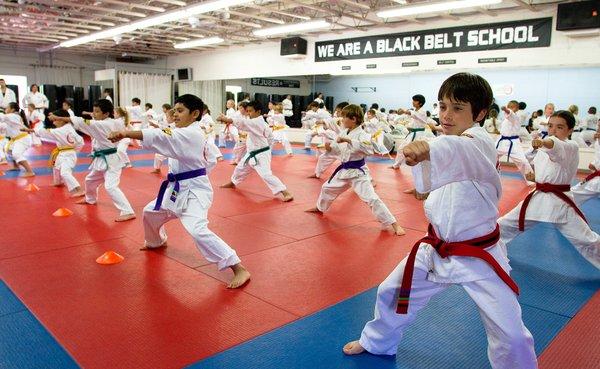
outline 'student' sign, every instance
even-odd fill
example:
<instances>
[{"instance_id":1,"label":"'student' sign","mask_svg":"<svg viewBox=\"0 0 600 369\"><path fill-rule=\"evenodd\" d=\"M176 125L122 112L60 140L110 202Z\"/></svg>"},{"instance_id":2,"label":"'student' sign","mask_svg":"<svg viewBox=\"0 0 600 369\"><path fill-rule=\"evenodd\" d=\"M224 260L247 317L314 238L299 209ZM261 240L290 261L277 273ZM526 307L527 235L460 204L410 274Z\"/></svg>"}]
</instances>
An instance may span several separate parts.
<instances>
[{"instance_id":1,"label":"'student' sign","mask_svg":"<svg viewBox=\"0 0 600 369\"><path fill-rule=\"evenodd\" d=\"M546 47L550 45L552 29L552 17L545 18L448 28L354 38L315 42L315 62L343 60L406 56L411 55L434 54L488 50L501 50L508 49Z\"/></svg>"}]
</instances>

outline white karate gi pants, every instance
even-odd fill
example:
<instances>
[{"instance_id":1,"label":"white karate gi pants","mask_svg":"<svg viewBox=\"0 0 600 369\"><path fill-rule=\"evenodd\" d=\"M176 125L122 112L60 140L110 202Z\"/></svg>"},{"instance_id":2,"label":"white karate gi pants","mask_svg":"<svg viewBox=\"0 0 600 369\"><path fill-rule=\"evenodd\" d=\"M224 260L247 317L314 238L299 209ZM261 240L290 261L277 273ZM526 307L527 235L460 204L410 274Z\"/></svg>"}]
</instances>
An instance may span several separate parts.
<instances>
[{"instance_id":1,"label":"white karate gi pants","mask_svg":"<svg viewBox=\"0 0 600 369\"><path fill-rule=\"evenodd\" d=\"M58 154L53 169L53 180L54 184L59 184L64 183L69 191L71 191L80 186L79 182L77 180L73 175L72 171L76 164L77 158L75 151L66 151Z\"/></svg>"},{"instance_id":2,"label":"white karate gi pants","mask_svg":"<svg viewBox=\"0 0 600 369\"><path fill-rule=\"evenodd\" d=\"M287 136L287 135L283 129L278 129L280 130L274 130L273 132L273 136L274 142L281 142L287 155L292 154L293 152L291 145Z\"/></svg>"},{"instance_id":3,"label":"white karate gi pants","mask_svg":"<svg viewBox=\"0 0 600 369\"><path fill-rule=\"evenodd\" d=\"M98 188L102 183L116 208L120 211L120 215L134 214L134 211L124 194L119 187L120 177L122 169L122 165L109 165L109 168L104 170L93 169L95 163L92 163L92 169L86 177L85 180L85 198L87 203L94 204L97 202ZM105 160L101 158L97 158L93 160ZM111 160L107 157L109 164Z\"/></svg>"},{"instance_id":4,"label":"white karate gi pants","mask_svg":"<svg viewBox=\"0 0 600 369\"><path fill-rule=\"evenodd\" d=\"M225 127L221 133L219 133L218 139L218 143L219 147L226 147L226 140L228 137L232 140L237 143L239 140L239 136L237 127L230 125L229 128L229 132L226 132Z\"/></svg>"},{"instance_id":5,"label":"white karate gi pants","mask_svg":"<svg viewBox=\"0 0 600 369\"><path fill-rule=\"evenodd\" d=\"M233 149L233 162L236 163L240 163L240 162L246 153L246 142L241 140L237 140L235 145Z\"/></svg>"},{"instance_id":6,"label":"white karate gi pants","mask_svg":"<svg viewBox=\"0 0 600 369\"><path fill-rule=\"evenodd\" d=\"M117 145L117 153L122 162L126 164L130 164L130 160L127 153L127 149L131 141L128 137L124 139L120 140Z\"/></svg>"},{"instance_id":7,"label":"white karate gi pants","mask_svg":"<svg viewBox=\"0 0 600 369\"><path fill-rule=\"evenodd\" d=\"M526 157L521 144L520 140L515 139L511 141L513 143L511 152L510 156L510 160L515 164L525 179L525 175L530 172L534 172ZM510 144L509 140L502 140L498 146L497 151L499 161L502 156L507 155L509 150Z\"/></svg>"},{"instance_id":8,"label":"white karate gi pants","mask_svg":"<svg viewBox=\"0 0 600 369\"><path fill-rule=\"evenodd\" d=\"M318 158L315 170L315 174L317 178L320 178L324 171L326 171L329 166L330 166L337 160L339 161L340 159L338 155L335 155L330 152L324 151L326 152L321 153Z\"/></svg>"},{"instance_id":9,"label":"white karate gi pants","mask_svg":"<svg viewBox=\"0 0 600 369\"><path fill-rule=\"evenodd\" d=\"M388 226L396 222L396 220L387 207L375 192L372 184L370 175L363 175L349 179L340 179L339 176L345 169L341 169L330 182L325 182L322 187L317 203L317 209L322 212L326 212L337 197L351 187L363 202L367 203L378 221L384 226Z\"/></svg>"},{"instance_id":10,"label":"white karate gi pants","mask_svg":"<svg viewBox=\"0 0 600 369\"><path fill-rule=\"evenodd\" d=\"M208 228L208 210L211 203L204 203L193 195L191 195L188 200L186 208L180 211L175 212L162 208L157 211L153 210L156 200L156 198L144 207L143 214L143 221L146 246L150 248L162 246L167 240L167 235L163 225L173 219L179 218L187 232L192 236L197 247L204 257L211 263L217 263L218 269L221 270L240 263L240 259L232 248Z\"/></svg>"},{"instance_id":11,"label":"white karate gi pants","mask_svg":"<svg viewBox=\"0 0 600 369\"><path fill-rule=\"evenodd\" d=\"M163 161L167 159L166 157L160 154L155 154L154 159L153 168L156 169L160 169L162 165Z\"/></svg>"},{"instance_id":12,"label":"white karate gi pants","mask_svg":"<svg viewBox=\"0 0 600 369\"><path fill-rule=\"evenodd\" d=\"M581 255L596 267L600 269L600 235L592 231L588 224L569 206L566 218L563 223L553 223L562 234L576 249ZM521 233L518 228L519 213L522 205L521 203L498 220L501 232L501 239L505 245ZM526 216L525 221L525 231L539 223L538 221L528 220ZM531 245L533 247L543 248L543 244Z\"/></svg>"},{"instance_id":13,"label":"white karate gi pants","mask_svg":"<svg viewBox=\"0 0 600 369\"><path fill-rule=\"evenodd\" d=\"M496 274L491 277L475 281L459 283L476 304L487 334L488 344L488 357L493 369L537 369L537 361L534 349L534 342L531 334L522 322L521 311L516 295ZM394 355L406 329L415 319L419 310L426 306L431 298L451 285L427 280L428 263L426 259L427 251L422 244L416 255L408 314L396 314L398 293L402 280L407 258L403 260L385 280L379 285L373 320L369 321L363 329L359 342L362 347L372 354L387 355ZM448 322L449 325L457 322Z\"/></svg>"},{"instance_id":14,"label":"white karate gi pants","mask_svg":"<svg viewBox=\"0 0 600 369\"><path fill-rule=\"evenodd\" d=\"M286 190L286 186L282 183L280 179L274 175L271 170L271 153L269 151L258 154L255 158L250 159L246 165L244 163L248 154L241 158L236 167L231 178L231 182L236 186L240 183L254 170L261 178L269 188L274 195Z\"/></svg>"},{"instance_id":15,"label":"white karate gi pants","mask_svg":"<svg viewBox=\"0 0 600 369\"><path fill-rule=\"evenodd\" d=\"M579 206L591 199L600 197L600 192L594 190L594 188L600 188L600 177L596 177L587 183L579 183L576 185L571 187L571 192L574 198L574 202Z\"/></svg>"},{"instance_id":16,"label":"white karate gi pants","mask_svg":"<svg viewBox=\"0 0 600 369\"><path fill-rule=\"evenodd\" d=\"M11 146L11 148L7 155L14 161L18 163L26 161L25 152L30 148L32 144L30 135L15 141Z\"/></svg>"}]
</instances>

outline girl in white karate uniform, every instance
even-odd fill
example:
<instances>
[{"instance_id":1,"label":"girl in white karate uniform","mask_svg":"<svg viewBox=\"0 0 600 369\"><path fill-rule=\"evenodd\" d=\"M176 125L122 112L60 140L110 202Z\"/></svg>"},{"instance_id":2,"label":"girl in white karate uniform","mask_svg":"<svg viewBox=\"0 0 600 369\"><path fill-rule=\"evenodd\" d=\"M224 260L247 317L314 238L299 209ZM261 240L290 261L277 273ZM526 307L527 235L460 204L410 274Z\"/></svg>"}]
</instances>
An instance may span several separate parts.
<instances>
[{"instance_id":1,"label":"girl in white karate uniform","mask_svg":"<svg viewBox=\"0 0 600 369\"><path fill-rule=\"evenodd\" d=\"M557 228L575 247L588 261L600 269L600 236L591 230L579 208L575 205L570 189L570 184L576 175L579 159L579 147L575 142L568 139L575 125L575 119L569 111L558 111L552 115L548 123L549 135L546 139L533 139L532 145L537 151L533 160L535 174L536 190L530 193L527 198L499 220L503 242L508 243L521 232L540 222L554 223Z\"/></svg>"},{"instance_id":2,"label":"girl in white karate uniform","mask_svg":"<svg viewBox=\"0 0 600 369\"><path fill-rule=\"evenodd\" d=\"M482 77L460 72L446 80L441 87L438 96L440 103L440 120L445 134L430 141L415 141L404 147L403 151L408 165L413 165L413 175L417 191L430 194L424 205L426 214L431 223L427 235L415 244L408 257L403 260L378 288L374 318L365 325L359 340L346 344L342 350L349 356L367 352L378 355L394 355L406 329L432 297L453 284L461 285L477 306L487 335L489 360L493 369L536 369L537 363L532 336L522 322L521 309L517 300L518 288L508 274L510 268L504 246L500 240L497 224L498 204L502 189L499 175L495 169L496 153L493 140L478 122L483 120L492 101L492 89Z\"/></svg>"},{"instance_id":3,"label":"girl in white karate uniform","mask_svg":"<svg viewBox=\"0 0 600 369\"><path fill-rule=\"evenodd\" d=\"M273 114L267 118L267 122L273 131L273 136L274 142L280 142L284 147L284 149L287 155L292 156L293 154L292 148L286 133L285 130L287 127L283 113L283 107L280 103L273 106Z\"/></svg>"},{"instance_id":4,"label":"girl in white karate uniform","mask_svg":"<svg viewBox=\"0 0 600 369\"><path fill-rule=\"evenodd\" d=\"M588 146L584 139L583 133L586 129L586 125L584 121L578 116L579 110L577 105L570 105L568 110L573 116L575 120L575 126L571 135L571 139L580 146L578 147L587 148Z\"/></svg>"},{"instance_id":5,"label":"girl in white karate uniform","mask_svg":"<svg viewBox=\"0 0 600 369\"><path fill-rule=\"evenodd\" d=\"M589 166L591 173L587 175L584 180L571 188L574 199L577 206L580 206L587 201L593 198L598 198L600 195L600 133L596 131L595 138L595 159Z\"/></svg>"},{"instance_id":6,"label":"girl in white karate uniform","mask_svg":"<svg viewBox=\"0 0 600 369\"><path fill-rule=\"evenodd\" d=\"M15 102L10 102L5 110L5 114L0 113L0 124L3 125L3 129L6 133L5 137L8 141L3 148L9 160L13 160L13 168L9 170L19 170L19 165L26 171L20 176L25 177L31 177L35 175L30 165L25 157L25 153L32 145L31 137L29 133L22 131L27 129L27 120L24 112L20 110L19 105Z\"/></svg>"},{"instance_id":7,"label":"girl in white karate uniform","mask_svg":"<svg viewBox=\"0 0 600 369\"><path fill-rule=\"evenodd\" d=\"M230 267L235 274L227 288L239 288L250 279L250 274L243 266L234 250L208 228L208 213L213 197L213 190L207 175L216 164L216 158L206 144L206 135L202 132L199 121L204 107L202 100L195 96L187 94L176 99L174 117L176 128L146 129L139 131L122 131L110 133L109 140L116 141L125 138L142 140L145 148L169 158L169 176L161 185L157 199L153 200L144 208L143 219L145 243L143 250L152 250L167 246L167 235L163 225L173 219L179 219L184 227L193 238L198 249L209 262L216 263L220 271Z\"/></svg>"},{"instance_id":8,"label":"girl in white karate uniform","mask_svg":"<svg viewBox=\"0 0 600 369\"><path fill-rule=\"evenodd\" d=\"M35 105L31 103L27 105L27 109L25 112L27 119L29 128L34 129L38 126L44 127L45 116L43 112L35 108ZM32 133L32 144L35 146L40 146L42 143L40 137Z\"/></svg>"},{"instance_id":9,"label":"girl in white karate uniform","mask_svg":"<svg viewBox=\"0 0 600 369\"><path fill-rule=\"evenodd\" d=\"M302 128L308 130L305 134L305 143L304 147L307 151L311 149L311 145L313 138L319 134L318 129L319 128L316 123L319 119L319 115L317 112L319 108L319 104L313 100L308 106L306 111L304 115L301 119L302 124Z\"/></svg>"},{"instance_id":10,"label":"girl in white karate uniform","mask_svg":"<svg viewBox=\"0 0 600 369\"><path fill-rule=\"evenodd\" d=\"M29 131L33 131L36 136L56 142L56 147L52 152L50 156L49 165L53 170L53 186L59 186L65 184L69 192L71 197L80 197L86 195L77 180L72 174L77 162L77 152L80 151L84 144L83 138L77 134L72 124L65 122L54 117L69 117L69 113L65 110L58 110L48 116L57 128L51 129L45 129L42 125L38 124L35 128Z\"/></svg>"},{"instance_id":11,"label":"girl in white karate uniform","mask_svg":"<svg viewBox=\"0 0 600 369\"><path fill-rule=\"evenodd\" d=\"M217 159L219 161L223 160L223 156L219 149L215 143L216 136L215 129L215 123L212 117L211 117L209 108L206 105L204 108L204 112L200 121L200 126L203 131L207 136L207 146L209 150L211 150Z\"/></svg>"},{"instance_id":12,"label":"girl in white karate uniform","mask_svg":"<svg viewBox=\"0 0 600 369\"><path fill-rule=\"evenodd\" d=\"M323 184L316 207L308 210L310 212L323 213L327 211L335 199L348 189L352 188L362 201L368 204L378 221L385 227L392 227L395 234L400 235L405 234L404 230L397 224L396 220L387 207L375 192L365 161L366 157L374 153L370 135L362 129L363 117L362 109L356 105L348 105L342 110L343 124L344 128L336 140L325 144L325 149L330 152L339 155L342 163L334 172L330 179Z\"/></svg>"},{"instance_id":13,"label":"girl in white karate uniform","mask_svg":"<svg viewBox=\"0 0 600 369\"><path fill-rule=\"evenodd\" d=\"M555 107L553 103L547 103L544 108L543 115L537 117L533 124L538 129L534 136L544 138L548 135L548 121L550 117L555 111Z\"/></svg>"},{"instance_id":14,"label":"girl in white karate uniform","mask_svg":"<svg viewBox=\"0 0 600 369\"><path fill-rule=\"evenodd\" d=\"M239 140L237 129L231 125L229 126L225 125L221 131L218 136L218 147L222 148L226 147L226 141L230 140L235 143ZM225 114L228 118L232 118L237 115L237 111L235 108L235 104L234 100L229 99L226 103L226 110Z\"/></svg>"},{"instance_id":15,"label":"girl in white karate uniform","mask_svg":"<svg viewBox=\"0 0 600 369\"><path fill-rule=\"evenodd\" d=\"M237 165L242 159L246 155L247 147L246 143L247 137L247 132L238 129L235 125L229 124L225 128L228 132L236 138L236 142L233 151L233 156L232 165ZM242 119L247 117L246 109L248 102L243 101L238 104L238 109L235 113L230 116L227 116L228 119Z\"/></svg>"},{"instance_id":16,"label":"girl in white karate uniform","mask_svg":"<svg viewBox=\"0 0 600 369\"><path fill-rule=\"evenodd\" d=\"M391 168L398 169L404 163L405 159L402 153L402 148L406 145L416 140L421 140L433 137L433 133L425 131L428 125L428 121L426 112L423 108L425 101L425 97L422 95L414 95L412 98L412 103L414 110L407 110L399 109L399 114L409 116L410 120L406 127L409 132L400 145L396 148L397 152L395 160Z\"/></svg>"},{"instance_id":17,"label":"girl in white karate uniform","mask_svg":"<svg viewBox=\"0 0 600 369\"><path fill-rule=\"evenodd\" d=\"M252 101L247 104L246 111L249 117L229 119L222 114L217 119L227 124L234 124L239 130L247 132L248 136L246 142L247 152L237 165L229 183L220 186L224 188L234 188L240 184L250 173L253 169L259 175L275 196L281 194L284 202L293 200L293 196L279 178L274 175L271 170L271 145L273 141L273 133L261 115L261 105L256 101Z\"/></svg>"},{"instance_id":18,"label":"girl in white karate uniform","mask_svg":"<svg viewBox=\"0 0 600 369\"><path fill-rule=\"evenodd\" d=\"M584 123L583 127L584 129L582 133L583 139L588 147L594 146L595 142L595 135L598 131L600 127L600 118L598 117L596 107L590 107L588 110L588 115L583 119Z\"/></svg>"},{"instance_id":19,"label":"girl in white karate uniform","mask_svg":"<svg viewBox=\"0 0 600 369\"><path fill-rule=\"evenodd\" d=\"M324 127L326 127L324 134L328 141L334 142L344 129L341 123L342 118L341 115L343 109L350 104L347 102L341 102L336 107L333 117L329 118L324 121ZM341 161L339 153L329 150L330 151L325 150L319 155L315 169L315 173L308 178L320 178L324 171L332 165L336 161Z\"/></svg>"},{"instance_id":20,"label":"girl in white karate uniform","mask_svg":"<svg viewBox=\"0 0 600 369\"><path fill-rule=\"evenodd\" d=\"M170 104L163 104L162 108L163 110L163 116L155 122L150 122L150 126L156 128L160 129L171 128L175 128L174 119L174 111ZM167 158L159 153L155 153L154 158L153 165L153 169L150 173L156 174L160 174L162 164ZM127 140L128 139L124 139L120 141Z\"/></svg>"},{"instance_id":21,"label":"girl in white karate uniform","mask_svg":"<svg viewBox=\"0 0 600 369\"><path fill-rule=\"evenodd\" d=\"M121 125L123 130L133 130L129 120L129 114L125 108L119 107L114 110L115 120ZM124 139L119 141L117 145L117 153L121 159L124 164L124 167L132 167L130 160L128 156L127 151L130 143L130 139Z\"/></svg>"},{"instance_id":22,"label":"girl in white karate uniform","mask_svg":"<svg viewBox=\"0 0 600 369\"><path fill-rule=\"evenodd\" d=\"M505 118L501 125L500 132L501 136L496 142L498 168L499 168L501 156L507 155L507 161L511 161L515 164L525 180L527 181L527 175L533 171L527 159L523 150L519 136L519 132L521 127L520 121L515 112L518 108L518 102L513 100L508 103L507 107L501 107L505 114Z\"/></svg>"},{"instance_id":23,"label":"girl in white karate uniform","mask_svg":"<svg viewBox=\"0 0 600 369\"><path fill-rule=\"evenodd\" d=\"M135 213L129 202L119 187L120 177L124 163L117 152L117 144L108 140L108 133L119 130L123 130L123 125L112 118L114 110L112 103L104 98L94 103L92 115L93 120L85 120L80 117L73 117L67 118L59 117L55 118L66 122L73 121L74 128L92 138L92 161L89 174L85 177L85 198L77 202L81 204L93 205L97 203L99 185L103 184L106 191L121 214L114 221L119 222L135 219Z\"/></svg>"}]
</instances>

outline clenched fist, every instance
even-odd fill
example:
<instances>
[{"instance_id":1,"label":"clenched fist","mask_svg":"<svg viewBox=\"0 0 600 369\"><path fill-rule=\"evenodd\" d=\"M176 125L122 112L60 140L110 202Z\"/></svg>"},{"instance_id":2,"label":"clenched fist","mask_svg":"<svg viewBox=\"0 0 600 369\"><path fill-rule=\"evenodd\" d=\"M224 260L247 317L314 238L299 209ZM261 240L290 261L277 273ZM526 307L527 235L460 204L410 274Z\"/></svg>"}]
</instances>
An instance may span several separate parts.
<instances>
[{"instance_id":1,"label":"clenched fist","mask_svg":"<svg viewBox=\"0 0 600 369\"><path fill-rule=\"evenodd\" d=\"M426 160L430 160L430 149L429 144L425 141L414 141L409 144L403 148L403 153L405 157L407 165L412 166L416 165L421 162Z\"/></svg>"},{"instance_id":2,"label":"clenched fist","mask_svg":"<svg viewBox=\"0 0 600 369\"><path fill-rule=\"evenodd\" d=\"M532 146L534 149L538 149L542 147L543 145L543 140L538 138L532 140Z\"/></svg>"},{"instance_id":3,"label":"clenched fist","mask_svg":"<svg viewBox=\"0 0 600 369\"><path fill-rule=\"evenodd\" d=\"M125 131L114 131L110 133L109 133L108 137L107 137L109 141L113 142L117 142L127 137Z\"/></svg>"}]
</instances>

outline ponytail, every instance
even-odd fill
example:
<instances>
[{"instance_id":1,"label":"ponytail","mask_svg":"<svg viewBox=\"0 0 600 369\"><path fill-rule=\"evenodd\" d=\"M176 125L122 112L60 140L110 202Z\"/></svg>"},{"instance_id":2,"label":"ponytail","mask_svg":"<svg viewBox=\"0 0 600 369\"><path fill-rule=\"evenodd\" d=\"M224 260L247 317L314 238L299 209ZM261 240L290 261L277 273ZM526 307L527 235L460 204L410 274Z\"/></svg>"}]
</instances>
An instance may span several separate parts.
<instances>
[{"instance_id":1,"label":"ponytail","mask_svg":"<svg viewBox=\"0 0 600 369\"><path fill-rule=\"evenodd\" d=\"M29 124L26 116L23 110L21 110L18 103L16 102L10 102L8 105L11 109L12 110L21 117L22 122L25 126L29 128Z\"/></svg>"},{"instance_id":2,"label":"ponytail","mask_svg":"<svg viewBox=\"0 0 600 369\"><path fill-rule=\"evenodd\" d=\"M126 109L125 109L122 107L117 107L116 109L119 114L119 115L123 117L124 121L126 127L130 127L130 121L129 114Z\"/></svg>"}]
</instances>

